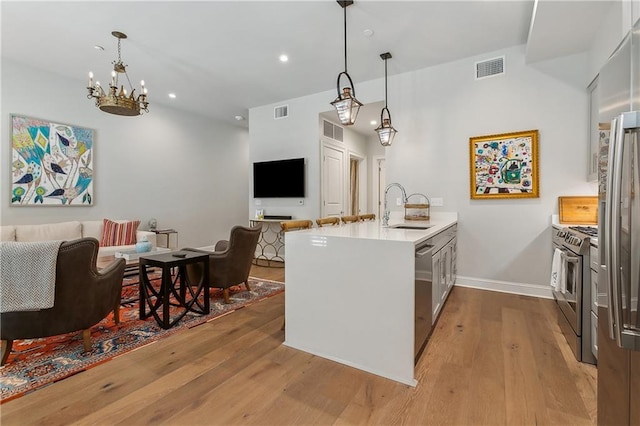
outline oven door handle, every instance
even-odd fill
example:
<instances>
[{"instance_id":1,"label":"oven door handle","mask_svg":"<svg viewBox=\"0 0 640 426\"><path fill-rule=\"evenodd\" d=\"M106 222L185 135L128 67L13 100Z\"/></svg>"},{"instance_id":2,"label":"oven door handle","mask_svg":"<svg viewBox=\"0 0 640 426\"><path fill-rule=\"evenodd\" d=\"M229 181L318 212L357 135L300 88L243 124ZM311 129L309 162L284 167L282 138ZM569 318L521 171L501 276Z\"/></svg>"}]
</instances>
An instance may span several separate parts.
<instances>
[{"instance_id":1,"label":"oven door handle","mask_svg":"<svg viewBox=\"0 0 640 426\"><path fill-rule=\"evenodd\" d=\"M561 257L565 262L570 263L577 264L580 262L580 258L568 255L567 256L567 251L563 249L559 249L561 250Z\"/></svg>"}]
</instances>

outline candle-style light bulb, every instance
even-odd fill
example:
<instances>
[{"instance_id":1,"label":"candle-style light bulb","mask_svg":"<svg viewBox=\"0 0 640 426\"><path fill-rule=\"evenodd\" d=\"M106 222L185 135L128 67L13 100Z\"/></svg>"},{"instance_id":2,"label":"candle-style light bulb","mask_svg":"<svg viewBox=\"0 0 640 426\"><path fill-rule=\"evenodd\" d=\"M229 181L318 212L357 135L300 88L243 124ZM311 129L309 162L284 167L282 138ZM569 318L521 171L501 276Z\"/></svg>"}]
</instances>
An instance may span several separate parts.
<instances>
[{"instance_id":1,"label":"candle-style light bulb","mask_svg":"<svg viewBox=\"0 0 640 426\"><path fill-rule=\"evenodd\" d=\"M116 86L116 72L114 71L111 72L112 79L111 86Z\"/></svg>"},{"instance_id":2,"label":"candle-style light bulb","mask_svg":"<svg viewBox=\"0 0 640 426\"><path fill-rule=\"evenodd\" d=\"M93 73L91 72L89 72L89 83L88 87L93 87Z\"/></svg>"}]
</instances>

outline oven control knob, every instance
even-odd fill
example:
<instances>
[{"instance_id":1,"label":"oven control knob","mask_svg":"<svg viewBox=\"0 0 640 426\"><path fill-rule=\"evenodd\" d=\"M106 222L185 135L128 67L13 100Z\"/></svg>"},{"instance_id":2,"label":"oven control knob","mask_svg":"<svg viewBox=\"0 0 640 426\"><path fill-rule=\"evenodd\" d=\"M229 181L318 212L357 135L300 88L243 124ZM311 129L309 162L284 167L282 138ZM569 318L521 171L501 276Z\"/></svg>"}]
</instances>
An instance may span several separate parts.
<instances>
[{"instance_id":1,"label":"oven control knob","mask_svg":"<svg viewBox=\"0 0 640 426\"><path fill-rule=\"evenodd\" d=\"M572 236L569 236L567 241L571 244L577 246L581 244L582 240L579 238L575 236L571 235Z\"/></svg>"}]
</instances>

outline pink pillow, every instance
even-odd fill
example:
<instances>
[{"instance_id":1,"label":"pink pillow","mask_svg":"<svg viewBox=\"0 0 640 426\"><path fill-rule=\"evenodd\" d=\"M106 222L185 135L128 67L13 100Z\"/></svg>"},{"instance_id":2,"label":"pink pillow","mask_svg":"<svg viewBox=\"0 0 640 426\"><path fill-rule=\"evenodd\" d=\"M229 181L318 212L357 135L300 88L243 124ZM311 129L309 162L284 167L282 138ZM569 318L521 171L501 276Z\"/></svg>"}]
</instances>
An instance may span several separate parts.
<instances>
[{"instance_id":1,"label":"pink pillow","mask_svg":"<svg viewBox=\"0 0 640 426\"><path fill-rule=\"evenodd\" d=\"M119 223L120 222L115 222L108 219L103 219L103 229L100 244L102 246L112 246L131 245L136 243L136 232L140 222L139 220Z\"/></svg>"}]
</instances>

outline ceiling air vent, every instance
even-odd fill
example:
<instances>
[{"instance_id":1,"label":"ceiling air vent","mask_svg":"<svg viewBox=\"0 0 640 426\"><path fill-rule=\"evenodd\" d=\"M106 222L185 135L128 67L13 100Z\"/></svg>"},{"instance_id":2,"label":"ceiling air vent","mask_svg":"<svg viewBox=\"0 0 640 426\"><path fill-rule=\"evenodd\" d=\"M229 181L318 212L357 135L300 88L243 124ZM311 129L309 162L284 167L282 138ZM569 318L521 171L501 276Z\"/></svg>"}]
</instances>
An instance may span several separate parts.
<instances>
[{"instance_id":1,"label":"ceiling air vent","mask_svg":"<svg viewBox=\"0 0 640 426\"><path fill-rule=\"evenodd\" d=\"M477 62L475 64L475 79L477 80L495 76L505 74L505 56L500 57L491 59Z\"/></svg>"},{"instance_id":2,"label":"ceiling air vent","mask_svg":"<svg viewBox=\"0 0 640 426\"><path fill-rule=\"evenodd\" d=\"M332 123L326 120L323 120L323 136L333 139L337 141L343 142L343 128Z\"/></svg>"},{"instance_id":3,"label":"ceiling air vent","mask_svg":"<svg viewBox=\"0 0 640 426\"><path fill-rule=\"evenodd\" d=\"M274 108L274 119L278 119L287 118L288 116L288 105L281 105L283 106L278 106Z\"/></svg>"}]
</instances>

